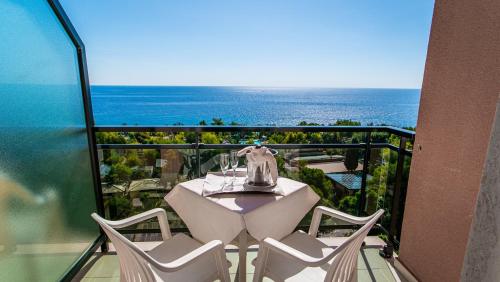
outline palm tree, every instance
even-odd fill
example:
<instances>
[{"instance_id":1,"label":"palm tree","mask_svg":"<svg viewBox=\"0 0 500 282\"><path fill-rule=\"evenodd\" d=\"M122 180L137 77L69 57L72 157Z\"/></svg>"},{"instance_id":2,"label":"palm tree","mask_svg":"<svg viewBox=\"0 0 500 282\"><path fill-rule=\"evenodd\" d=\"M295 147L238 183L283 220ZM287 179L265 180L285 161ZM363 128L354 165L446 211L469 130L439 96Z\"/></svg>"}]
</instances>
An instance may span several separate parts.
<instances>
[{"instance_id":1,"label":"palm tree","mask_svg":"<svg viewBox=\"0 0 500 282\"><path fill-rule=\"evenodd\" d=\"M222 119L220 118L213 118L212 121L211 125L221 126L225 124L224 123Z\"/></svg>"}]
</instances>

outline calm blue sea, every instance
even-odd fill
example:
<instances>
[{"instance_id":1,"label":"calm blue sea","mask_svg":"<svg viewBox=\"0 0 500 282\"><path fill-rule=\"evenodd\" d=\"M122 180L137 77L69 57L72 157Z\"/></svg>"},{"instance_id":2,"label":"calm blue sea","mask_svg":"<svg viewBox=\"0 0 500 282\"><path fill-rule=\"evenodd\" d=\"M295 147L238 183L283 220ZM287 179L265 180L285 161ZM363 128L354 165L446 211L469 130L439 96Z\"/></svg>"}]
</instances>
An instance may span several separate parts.
<instances>
[{"instance_id":1,"label":"calm blue sea","mask_svg":"<svg viewBox=\"0 0 500 282\"><path fill-rule=\"evenodd\" d=\"M233 121L246 125L296 125L301 121L313 122L323 124L333 123L339 119L352 119L362 123L385 124L397 126L416 126L420 89L349 89L327 88L267 88L245 87L205 87L177 86L173 87L139 86L91 86L93 108L96 124L101 125L170 125L178 123L189 125L197 124L202 120L209 122L215 117L221 118L228 123Z\"/></svg>"}]
</instances>

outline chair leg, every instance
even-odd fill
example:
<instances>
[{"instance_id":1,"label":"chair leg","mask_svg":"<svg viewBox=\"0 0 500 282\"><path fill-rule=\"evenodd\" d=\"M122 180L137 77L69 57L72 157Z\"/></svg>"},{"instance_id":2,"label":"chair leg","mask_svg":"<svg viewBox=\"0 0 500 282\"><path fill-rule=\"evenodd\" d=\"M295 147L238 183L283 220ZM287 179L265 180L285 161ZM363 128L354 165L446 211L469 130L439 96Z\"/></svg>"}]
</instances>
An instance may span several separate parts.
<instances>
[{"instance_id":1,"label":"chair leg","mask_svg":"<svg viewBox=\"0 0 500 282\"><path fill-rule=\"evenodd\" d=\"M219 279L220 277L221 282L230 282L229 268L226 257L225 250L223 246L221 246L219 250L214 254L219 274Z\"/></svg>"},{"instance_id":2,"label":"chair leg","mask_svg":"<svg viewBox=\"0 0 500 282\"><path fill-rule=\"evenodd\" d=\"M247 232L245 229L240 233L238 241L239 254L238 273L238 281L241 282L246 282L246 265L248 246L248 237Z\"/></svg>"},{"instance_id":3,"label":"chair leg","mask_svg":"<svg viewBox=\"0 0 500 282\"><path fill-rule=\"evenodd\" d=\"M269 249L267 248L261 243L259 247L258 254L256 262L253 280L253 282L261 282L263 279L265 271L267 258L269 251Z\"/></svg>"},{"instance_id":4,"label":"chair leg","mask_svg":"<svg viewBox=\"0 0 500 282\"><path fill-rule=\"evenodd\" d=\"M350 281L351 282L357 282L358 280L358 271L357 266L354 270L353 275L352 273L352 277Z\"/></svg>"}]
</instances>

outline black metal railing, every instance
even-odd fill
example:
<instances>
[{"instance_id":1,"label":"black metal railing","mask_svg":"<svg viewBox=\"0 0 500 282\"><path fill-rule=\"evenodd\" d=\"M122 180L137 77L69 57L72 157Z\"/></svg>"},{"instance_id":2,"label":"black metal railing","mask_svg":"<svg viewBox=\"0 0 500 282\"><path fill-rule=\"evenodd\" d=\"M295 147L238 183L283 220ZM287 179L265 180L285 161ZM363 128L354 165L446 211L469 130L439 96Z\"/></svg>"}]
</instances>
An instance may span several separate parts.
<instances>
[{"instance_id":1,"label":"black metal railing","mask_svg":"<svg viewBox=\"0 0 500 282\"><path fill-rule=\"evenodd\" d=\"M95 126L92 134L97 137L97 148L101 154L112 151L151 150L162 152L166 150L188 150L190 173L191 178L203 176L207 171L202 169L203 153L207 151L221 151L242 148L249 145L236 143L233 141L251 135L266 143L265 146L284 152L281 157L286 156L291 151L302 152L336 150L336 152L346 152L350 150L358 150L363 153L358 155L362 164L361 177L361 187L357 192L349 196L349 200L355 199L357 207L349 212L361 215L368 213L367 206L372 206L374 201L373 191L385 191L384 195L376 195L375 200L377 206L383 205L386 210L386 218L378 228L386 235L388 240L398 246L403 214L409 164L412 153L411 149L415 133L409 130L386 126L293 126L285 127L263 126ZM300 143L275 143L275 141L266 139L274 134L300 133L307 134L320 133L327 137L337 133L333 141L313 141L306 136ZM191 134L189 139L181 140L181 144L168 140L170 144L161 144L161 140L153 141L143 137L140 144L129 144L138 140L131 141L126 138L135 134L156 134L161 133L164 138L168 139L179 133ZM104 133L117 133L125 139L119 143L107 143L99 142L99 136ZM221 144L210 144L202 142L206 133L212 133L231 140ZM342 200L337 192L332 199L323 199L338 209L343 206L338 203ZM101 184L97 202L100 210L105 210L105 203ZM139 228L134 230L126 230L125 233L157 232L156 228ZM380 172L385 167L385 176L374 181L370 171L376 174ZM290 169L305 170L304 163ZM330 228L343 228L345 225L334 225ZM102 156L100 162L96 167L100 167L103 163ZM322 230L327 230L329 226L323 226ZM183 227L176 231L186 231Z\"/></svg>"}]
</instances>

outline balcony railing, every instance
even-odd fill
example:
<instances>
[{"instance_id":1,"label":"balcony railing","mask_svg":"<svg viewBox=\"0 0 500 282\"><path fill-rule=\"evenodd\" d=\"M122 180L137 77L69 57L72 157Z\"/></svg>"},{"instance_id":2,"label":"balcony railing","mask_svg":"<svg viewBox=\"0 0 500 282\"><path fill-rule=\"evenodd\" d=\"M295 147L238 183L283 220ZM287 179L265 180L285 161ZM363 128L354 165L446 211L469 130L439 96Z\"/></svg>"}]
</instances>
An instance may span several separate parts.
<instances>
[{"instance_id":1,"label":"balcony railing","mask_svg":"<svg viewBox=\"0 0 500 282\"><path fill-rule=\"evenodd\" d=\"M98 185L97 198L98 210L110 219L125 217L155 207L164 207L173 221L174 231L188 232L182 222L163 200L163 196L179 182L203 176L208 172L218 170L217 154L242 148L256 142L277 150L280 175L308 183L322 198L320 203L358 215L369 214L379 208L386 209L386 215L377 230L398 248L404 209L406 190L414 136L413 131L387 126L300 126L284 127L262 126L98 126L93 128L98 151L95 168L100 170L101 181ZM156 224L152 223L122 231L126 233L146 234L159 232ZM340 223L322 222L321 230L328 232L351 228ZM302 229L309 224L310 216L306 216L301 225Z\"/></svg>"}]
</instances>

